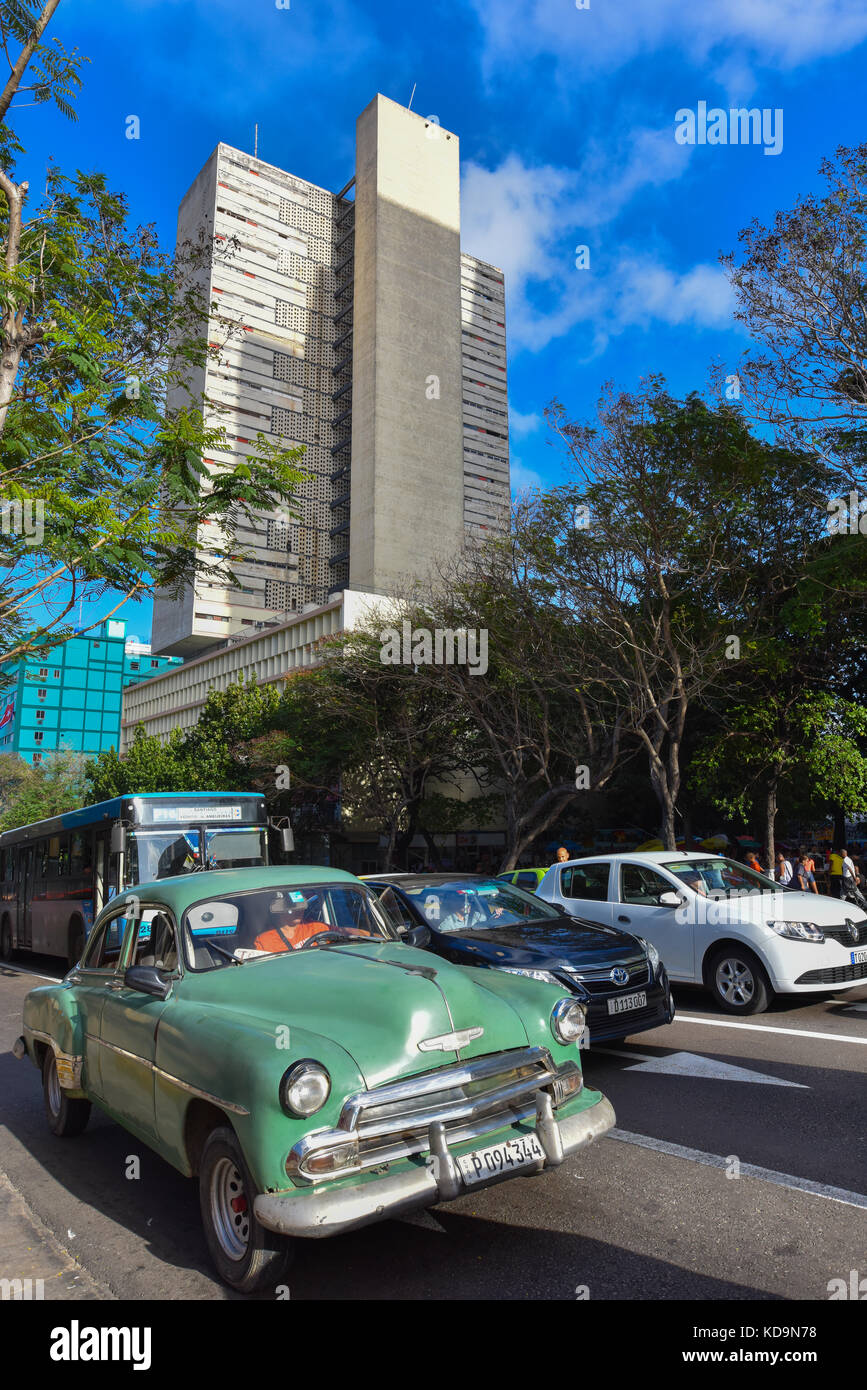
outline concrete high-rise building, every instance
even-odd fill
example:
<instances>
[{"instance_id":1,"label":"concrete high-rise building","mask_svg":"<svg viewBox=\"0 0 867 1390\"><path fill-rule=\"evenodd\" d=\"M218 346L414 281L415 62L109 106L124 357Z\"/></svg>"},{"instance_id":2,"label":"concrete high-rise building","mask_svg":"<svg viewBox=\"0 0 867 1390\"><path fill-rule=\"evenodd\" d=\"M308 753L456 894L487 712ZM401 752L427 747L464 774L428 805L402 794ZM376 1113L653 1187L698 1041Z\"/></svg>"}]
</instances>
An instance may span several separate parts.
<instances>
[{"instance_id":1,"label":"concrete high-rise building","mask_svg":"<svg viewBox=\"0 0 867 1390\"><path fill-rule=\"evenodd\" d=\"M503 274L460 250L459 139L435 123L377 94L357 121L355 175L337 195L228 146L219 145L180 204L178 244L205 235L213 248L203 288L216 304L208 338L226 344L190 384L205 403L206 418L226 429L224 447L204 459L204 468L232 467L253 451L257 432L306 447L302 465L309 475L295 496L296 516L264 515L237 535L248 557L232 563L242 587L232 589L217 576L199 577L178 597L162 594L154 605L153 650L193 655L331 600L345 589L393 595L450 561L473 536L491 535L503 522L509 498L508 431ZM237 325L226 339L224 319Z\"/></svg>"}]
</instances>

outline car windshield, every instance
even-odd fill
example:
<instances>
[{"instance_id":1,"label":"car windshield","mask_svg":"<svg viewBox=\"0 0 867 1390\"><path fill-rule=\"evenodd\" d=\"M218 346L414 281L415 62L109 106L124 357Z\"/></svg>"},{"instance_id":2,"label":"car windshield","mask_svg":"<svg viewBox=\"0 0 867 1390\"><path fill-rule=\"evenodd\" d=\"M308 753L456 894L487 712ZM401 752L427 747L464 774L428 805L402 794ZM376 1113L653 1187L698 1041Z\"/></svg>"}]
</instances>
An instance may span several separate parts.
<instances>
[{"instance_id":1,"label":"car windshield","mask_svg":"<svg viewBox=\"0 0 867 1390\"><path fill-rule=\"evenodd\" d=\"M688 887L705 896L728 897L769 891L778 892L781 886L767 877L731 860L720 857L710 857L706 859L664 861L664 867Z\"/></svg>"},{"instance_id":2,"label":"car windshield","mask_svg":"<svg viewBox=\"0 0 867 1390\"><path fill-rule=\"evenodd\" d=\"M521 889L495 879L487 880L458 879L433 885L402 886L403 891L416 905L429 924L442 932L454 932L469 929L475 930L494 929L521 923L549 921L555 914L552 905Z\"/></svg>"},{"instance_id":3,"label":"car windshield","mask_svg":"<svg viewBox=\"0 0 867 1390\"><path fill-rule=\"evenodd\" d=\"M342 940L363 944L372 940L395 940L397 935L388 923L373 893L362 885L349 883L325 883L249 891L205 899L188 908L183 921L184 948L188 965L192 970L207 970L266 956L295 951L312 942L312 950Z\"/></svg>"}]
</instances>

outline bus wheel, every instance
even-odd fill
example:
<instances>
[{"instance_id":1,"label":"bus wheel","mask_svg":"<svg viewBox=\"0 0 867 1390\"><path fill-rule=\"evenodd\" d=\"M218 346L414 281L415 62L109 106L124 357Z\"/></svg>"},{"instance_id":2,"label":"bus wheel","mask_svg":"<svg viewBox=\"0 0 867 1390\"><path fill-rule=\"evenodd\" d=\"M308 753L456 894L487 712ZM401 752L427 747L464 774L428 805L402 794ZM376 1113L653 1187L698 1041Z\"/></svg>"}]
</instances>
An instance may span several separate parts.
<instances>
[{"instance_id":1,"label":"bus wheel","mask_svg":"<svg viewBox=\"0 0 867 1390\"><path fill-rule=\"evenodd\" d=\"M80 918L73 918L69 925L67 964L69 970L73 969L79 962L83 953L85 941L84 925Z\"/></svg>"},{"instance_id":2,"label":"bus wheel","mask_svg":"<svg viewBox=\"0 0 867 1390\"><path fill-rule=\"evenodd\" d=\"M9 960L12 955L12 936L10 919L6 915L0 925L0 959Z\"/></svg>"},{"instance_id":3,"label":"bus wheel","mask_svg":"<svg viewBox=\"0 0 867 1390\"><path fill-rule=\"evenodd\" d=\"M43 1064L43 1085L45 1112L50 1130L58 1137L71 1137L80 1134L87 1124L91 1110L91 1102L78 1098L69 1098L64 1092L59 1083L54 1052L48 1047Z\"/></svg>"}]
</instances>

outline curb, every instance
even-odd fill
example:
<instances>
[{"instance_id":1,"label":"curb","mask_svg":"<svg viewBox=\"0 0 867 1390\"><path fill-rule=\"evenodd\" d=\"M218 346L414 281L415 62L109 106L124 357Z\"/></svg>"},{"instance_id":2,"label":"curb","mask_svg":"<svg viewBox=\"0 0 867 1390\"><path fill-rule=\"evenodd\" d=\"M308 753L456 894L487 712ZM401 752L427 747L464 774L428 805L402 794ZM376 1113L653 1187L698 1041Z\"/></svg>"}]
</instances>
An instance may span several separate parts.
<instances>
[{"instance_id":1,"label":"curb","mask_svg":"<svg viewBox=\"0 0 867 1390\"><path fill-rule=\"evenodd\" d=\"M0 1170L0 1301L56 1300L61 1301L88 1300L115 1300L116 1296L107 1287L89 1275L40 1219L4 1173Z\"/></svg>"}]
</instances>

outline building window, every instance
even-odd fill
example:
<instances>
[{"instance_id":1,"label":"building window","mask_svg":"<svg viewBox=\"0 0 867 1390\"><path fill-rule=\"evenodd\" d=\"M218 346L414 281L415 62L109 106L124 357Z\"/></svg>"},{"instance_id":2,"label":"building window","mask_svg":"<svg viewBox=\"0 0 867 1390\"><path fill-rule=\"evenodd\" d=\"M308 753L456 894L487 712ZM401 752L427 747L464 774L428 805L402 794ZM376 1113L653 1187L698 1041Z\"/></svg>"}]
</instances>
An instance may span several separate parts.
<instances>
[{"instance_id":1,"label":"building window","mask_svg":"<svg viewBox=\"0 0 867 1390\"><path fill-rule=\"evenodd\" d=\"M157 668L159 665L159 661L156 659L152 659L150 665L151 663L151 668Z\"/></svg>"},{"instance_id":2,"label":"building window","mask_svg":"<svg viewBox=\"0 0 867 1390\"><path fill-rule=\"evenodd\" d=\"M38 688L37 694L39 700L45 700L47 693L47 688Z\"/></svg>"},{"instance_id":3,"label":"building window","mask_svg":"<svg viewBox=\"0 0 867 1390\"><path fill-rule=\"evenodd\" d=\"M39 673L38 671L39 676L43 678L47 677L48 673L48 668L46 667L44 668L39 668Z\"/></svg>"},{"instance_id":4,"label":"building window","mask_svg":"<svg viewBox=\"0 0 867 1390\"><path fill-rule=\"evenodd\" d=\"M53 676L56 680L60 678L61 672L59 668L55 668L53 672Z\"/></svg>"},{"instance_id":5,"label":"building window","mask_svg":"<svg viewBox=\"0 0 867 1390\"><path fill-rule=\"evenodd\" d=\"M36 764L40 763L42 759L42 754L39 752L37 752L32 755L32 763Z\"/></svg>"},{"instance_id":6,"label":"building window","mask_svg":"<svg viewBox=\"0 0 867 1390\"><path fill-rule=\"evenodd\" d=\"M34 733L34 740L38 743L43 741L44 737L43 731L39 730Z\"/></svg>"},{"instance_id":7,"label":"building window","mask_svg":"<svg viewBox=\"0 0 867 1390\"><path fill-rule=\"evenodd\" d=\"M43 721L45 717L45 709L37 709L36 713L36 717L37 721Z\"/></svg>"},{"instance_id":8,"label":"building window","mask_svg":"<svg viewBox=\"0 0 867 1390\"><path fill-rule=\"evenodd\" d=\"M137 672L140 668L140 662L132 662L130 665L130 669Z\"/></svg>"}]
</instances>

